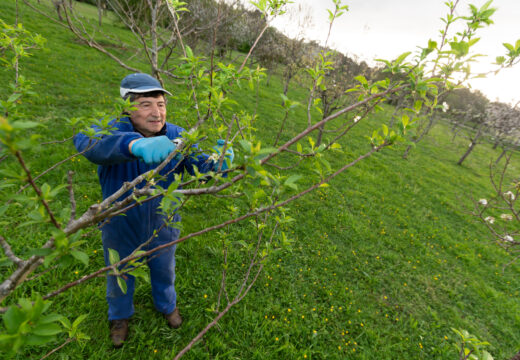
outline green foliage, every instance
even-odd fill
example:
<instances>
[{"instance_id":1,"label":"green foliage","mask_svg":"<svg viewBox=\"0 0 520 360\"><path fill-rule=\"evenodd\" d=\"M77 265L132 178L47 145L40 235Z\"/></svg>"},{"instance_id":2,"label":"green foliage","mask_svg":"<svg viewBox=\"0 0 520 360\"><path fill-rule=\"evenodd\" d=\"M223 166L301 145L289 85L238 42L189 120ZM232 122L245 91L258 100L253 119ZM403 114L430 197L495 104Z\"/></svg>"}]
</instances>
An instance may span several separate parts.
<instances>
[{"instance_id":1,"label":"green foliage","mask_svg":"<svg viewBox=\"0 0 520 360\"><path fill-rule=\"evenodd\" d=\"M335 6L335 10L333 13L331 10L327 9L329 16L328 20L330 21L328 22L332 22L337 18L338 18L342 15L349 10L349 9L348 5L341 5L342 1L340 0L333 0L333 2Z\"/></svg>"},{"instance_id":2,"label":"green foliage","mask_svg":"<svg viewBox=\"0 0 520 360\"><path fill-rule=\"evenodd\" d=\"M261 11L264 17L271 16L281 15L286 12L284 9L286 5L292 3L292 1L284 0L259 0L257 1L251 1L251 4L255 6L259 10Z\"/></svg>"},{"instance_id":3,"label":"green foliage","mask_svg":"<svg viewBox=\"0 0 520 360\"><path fill-rule=\"evenodd\" d=\"M464 360L468 359L475 360L494 360L490 353L483 349L483 348L491 344L487 343L489 342L481 341L473 335L469 334L467 330L460 330L452 328L452 331L456 333L459 337L458 342L454 344L455 348L460 351L460 360Z\"/></svg>"},{"instance_id":4,"label":"green foliage","mask_svg":"<svg viewBox=\"0 0 520 360\"><path fill-rule=\"evenodd\" d=\"M24 346L28 345L33 346L45 344L56 339L56 335L60 334L63 331L58 322L64 320L63 316L56 314L45 314L51 305L51 301L44 301L38 293L34 300L23 298L18 300L18 306L14 305L9 308L2 317L5 333L0 334L0 348L6 355L11 356L15 354Z\"/></svg>"},{"instance_id":5,"label":"green foliage","mask_svg":"<svg viewBox=\"0 0 520 360\"><path fill-rule=\"evenodd\" d=\"M38 34L34 34L28 31L20 23L16 26L7 24L0 18L0 48L3 52L8 51L4 53L0 60L6 67L13 67L17 66L20 59L25 57L29 57L31 54L30 50L40 48L44 45L45 39Z\"/></svg>"},{"instance_id":6,"label":"green foliage","mask_svg":"<svg viewBox=\"0 0 520 360\"><path fill-rule=\"evenodd\" d=\"M68 338L76 340L81 342L82 341L90 340L90 337L81 331L79 330L79 326L87 317L86 313L78 317L71 323L67 318L63 317L59 319L64 329L68 334Z\"/></svg>"}]
</instances>

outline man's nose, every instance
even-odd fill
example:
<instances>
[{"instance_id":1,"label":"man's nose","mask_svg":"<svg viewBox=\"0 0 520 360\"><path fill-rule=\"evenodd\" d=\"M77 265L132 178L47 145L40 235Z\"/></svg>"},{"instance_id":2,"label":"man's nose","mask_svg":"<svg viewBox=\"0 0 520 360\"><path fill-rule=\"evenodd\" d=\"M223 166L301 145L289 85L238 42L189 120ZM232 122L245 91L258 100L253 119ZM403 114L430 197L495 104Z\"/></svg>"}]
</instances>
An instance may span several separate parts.
<instances>
[{"instance_id":1,"label":"man's nose","mask_svg":"<svg viewBox=\"0 0 520 360\"><path fill-rule=\"evenodd\" d=\"M158 105L152 105L152 114L155 116L160 116L160 109Z\"/></svg>"}]
</instances>

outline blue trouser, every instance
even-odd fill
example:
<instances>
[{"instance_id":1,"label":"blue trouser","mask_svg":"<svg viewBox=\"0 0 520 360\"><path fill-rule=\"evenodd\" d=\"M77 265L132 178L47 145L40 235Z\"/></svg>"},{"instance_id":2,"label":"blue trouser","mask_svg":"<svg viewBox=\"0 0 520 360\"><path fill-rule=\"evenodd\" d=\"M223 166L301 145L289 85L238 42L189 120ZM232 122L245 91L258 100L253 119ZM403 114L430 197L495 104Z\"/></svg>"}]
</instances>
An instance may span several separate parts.
<instances>
[{"instance_id":1,"label":"blue trouser","mask_svg":"<svg viewBox=\"0 0 520 360\"><path fill-rule=\"evenodd\" d=\"M169 314L176 308L176 294L174 285L175 277L175 245L152 254L145 259L150 270L150 275L153 301L156 308L160 313ZM143 242L147 240L138 241L135 237L135 228L131 225L125 227L121 225L129 219L121 218L114 218L112 223L102 229L102 233L105 264L110 265L108 254L108 247L118 252L121 259L129 255ZM134 314L133 296L135 287L135 277L127 274L126 278L127 289L126 294L122 292L117 282L116 276L107 274L107 287L106 296L108 304L108 320L127 319ZM169 228L163 229L153 241L141 250L149 250L178 238L179 230Z\"/></svg>"}]
</instances>

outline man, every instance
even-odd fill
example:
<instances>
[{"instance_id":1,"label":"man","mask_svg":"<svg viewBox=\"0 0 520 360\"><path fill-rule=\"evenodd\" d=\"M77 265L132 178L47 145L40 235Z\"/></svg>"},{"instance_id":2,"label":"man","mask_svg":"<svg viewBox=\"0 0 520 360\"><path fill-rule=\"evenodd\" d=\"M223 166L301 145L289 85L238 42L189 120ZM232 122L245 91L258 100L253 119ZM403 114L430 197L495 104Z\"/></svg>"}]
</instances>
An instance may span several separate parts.
<instances>
[{"instance_id":1,"label":"man","mask_svg":"<svg viewBox=\"0 0 520 360\"><path fill-rule=\"evenodd\" d=\"M100 136L92 139L82 134L75 135L74 143L79 152L87 150L83 155L90 161L99 165L98 174L104 199L111 195L125 183L154 168L177 148L172 140L182 137L183 128L166 122L166 103L165 94L171 95L156 79L147 74L138 73L129 75L122 80L120 91L122 97L137 103L136 108L128 116L112 120L110 124L115 128L110 135ZM102 226L102 235L105 263L109 265L109 248L118 252L121 259L129 255L138 247L152 237L154 239L141 250L148 250L177 239L179 235L179 229L169 226L163 227L154 237L154 231L158 231L164 223L165 217L157 212L161 199L157 198L130 209L124 215L113 218ZM182 324L182 318L176 305L177 299L174 285L175 275L175 245L150 256L147 260L150 273L153 300L156 309L164 315L170 327L177 328ZM128 275L126 280L127 288L126 294L122 292L118 285L116 276L108 275L107 282L108 317L110 324L110 337L115 347L121 347L128 336L128 321L134 312L133 299L135 277ZM219 164L208 159L208 155L200 154L170 161L160 174L170 174L158 184L164 188L168 187L174 179L174 174L182 174L185 170L192 174L195 165L202 174L209 171ZM176 213L173 219L176 223L181 220L180 216ZM233 156L226 156L231 162ZM129 192L120 198L129 196Z\"/></svg>"}]
</instances>

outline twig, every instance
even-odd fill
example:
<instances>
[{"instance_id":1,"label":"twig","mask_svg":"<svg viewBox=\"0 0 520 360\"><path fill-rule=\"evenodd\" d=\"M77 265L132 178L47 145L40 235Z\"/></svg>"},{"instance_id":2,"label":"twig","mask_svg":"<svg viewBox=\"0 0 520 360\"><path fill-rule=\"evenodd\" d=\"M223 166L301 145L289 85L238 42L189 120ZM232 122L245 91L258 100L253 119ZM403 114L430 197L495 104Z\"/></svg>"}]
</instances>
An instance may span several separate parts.
<instances>
[{"instance_id":1,"label":"twig","mask_svg":"<svg viewBox=\"0 0 520 360\"><path fill-rule=\"evenodd\" d=\"M229 302L225 309L216 316L211 323L210 323L191 340L186 347L179 352L175 357L174 360L178 360L196 344L212 327L216 325L221 318L235 305L241 301L248 293L256 282L260 273L263 269L263 264L260 265L253 279L245 289L250 276L250 272L253 267L258 264L255 260L258 252L258 248L261 241L262 235L262 231L259 232L257 247L254 256L252 257L250 265L244 277L242 284L233 301ZM270 241L271 242L274 234L278 225L278 222L273 230Z\"/></svg>"},{"instance_id":2,"label":"twig","mask_svg":"<svg viewBox=\"0 0 520 360\"><path fill-rule=\"evenodd\" d=\"M239 74L241 73L253 51L256 46L266 30L269 26L269 25L268 21L262 30L251 47L248 53L244 59L240 67L237 72Z\"/></svg>"},{"instance_id":3,"label":"twig","mask_svg":"<svg viewBox=\"0 0 520 360\"><path fill-rule=\"evenodd\" d=\"M54 164L41 173L39 175L35 176L33 180L35 181L56 168L62 164L74 158L84 154L85 153L93 147L99 140L96 140L95 142L90 145L84 150L81 152L76 153ZM19 193L26 189L31 184L27 184L20 188L20 190L16 193Z\"/></svg>"},{"instance_id":4,"label":"twig","mask_svg":"<svg viewBox=\"0 0 520 360\"><path fill-rule=\"evenodd\" d=\"M75 340L74 338L67 338L67 340L62 344L56 348L52 350L45 355L39 360L41 360L45 359L54 353L58 351L68 344L69 343Z\"/></svg>"},{"instance_id":5,"label":"twig","mask_svg":"<svg viewBox=\"0 0 520 360\"><path fill-rule=\"evenodd\" d=\"M275 164L270 163L266 163L265 165L274 167L275 168L281 171L285 171L290 170L294 168L298 167L303 160L303 158L300 158L295 164L285 167L280 166ZM313 156L316 154L313 154L309 156Z\"/></svg>"},{"instance_id":6,"label":"twig","mask_svg":"<svg viewBox=\"0 0 520 360\"><path fill-rule=\"evenodd\" d=\"M210 63L209 79L210 81L210 89L213 88L213 84L214 62L214 54L216 45L217 31L219 25L221 13L221 3L220 1L218 5L217 18L216 23L213 29L213 35L211 48ZM211 105L212 91L208 91L208 106L207 113L204 119L208 119L210 115L211 111Z\"/></svg>"},{"instance_id":7,"label":"twig","mask_svg":"<svg viewBox=\"0 0 520 360\"><path fill-rule=\"evenodd\" d=\"M72 171L68 171L68 181L69 199L71 206L71 210L69 224L75 219L76 215L76 204L73 187L72 185L73 183L73 178L74 172Z\"/></svg>"},{"instance_id":8,"label":"twig","mask_svg":"<svg viewBox=\"0 0 520 360\"><path fill-rule=\"evenodd\" d=\"M32 177L31 173L27 167L20 152L21 151L16 151L15 155L17 158L27 176L27 180L33 188L38 195L40 201L45 208L49 216L52 223L57 229L61 229L61 227L54 216L54 214L50 208L46 200L45 200L41 191L35 183Z\"/></svg>"},{"instance_id":9,"label":"twig","mask_svg":"<svg viewBox=\"0 0 520 360\"><path fill-rule=\"evenodd\" d=\"M57 268L58 266L59 265L55 265L51 267L39 273L38 273L31 277L26 279L26 281L29 281L34 280L44 275Z\"/></svg>"},{"instance_id":10,"label":"twig","mask_svg":"<svg viewBox=\"0 0 520 360\"><path fill-rule=\"evenodd\" d=\"M174 360L178 360L188 351L192 348L194 344L204 336L212 327L216 325L221 318L235 305L242 300L252 287L256 281L263 268L263 264L261 264L255 276L255 277L245 291L241 296L237 297L231 302L227 305L225 309L215 317L213 321L206 326L196 337L192 339L188 345L175 356Z\"/></svg>"},{"instance_id":11,"label":"twig","mask_svg":"<svg viewBox=\"0 0 520 360\"><path fill-rule=\"evenodd\" d=\"M45 145L56 144L64 143L73 139L74 135L70 137L62 140L59 140L47 142L41 143L41 145Z\"/></svg>"},{"instance_id":12,"label":"twig","mask_svg":"<svg viewBox=\"0 0 520 360\"><path fill-rule=\"evenodd\" d=\"M226 246L224 246L224 261L222 273L222 278L219 293L217 299L217 303L215 312L218 312L219 310L221 299L222 294L224 293L229 304L229 299L228 294L226 290L226 276L227 270L226 272L227 266L227 260L228 250Z\"/></svg>"},{"instance_id":13,"label":"twig","mask_svg":"<svg viewBox=\"0 0 520 360\"><path fill-rule=\"evenodd\" d=\"M187 55L183 40L178 25L177 13L168 0L166 2L167 6L172 19L173 20L178 37L184 56L187 57ZM193 94L193 99L195 103L196 113L197 111L197 117L198 121L197 122L196 127L200 126L204 122L204 118L202 118L200 112L194 84L192 79L190 76L190 83Z\"/></svg>"}]
</instances>

